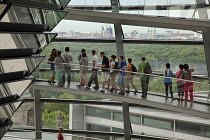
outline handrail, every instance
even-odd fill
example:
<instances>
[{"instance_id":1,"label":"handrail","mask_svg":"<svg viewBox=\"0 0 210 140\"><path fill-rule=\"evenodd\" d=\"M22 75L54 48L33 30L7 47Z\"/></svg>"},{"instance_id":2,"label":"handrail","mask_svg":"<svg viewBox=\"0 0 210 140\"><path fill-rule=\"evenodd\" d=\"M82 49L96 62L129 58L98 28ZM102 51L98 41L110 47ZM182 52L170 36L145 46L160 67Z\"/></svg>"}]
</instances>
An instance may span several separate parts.
<instances>
[{"instance_id":1,"label":"handrail","mask_svg":"<svg viewBox=\"0 0 210 140\"><path fill-rule=\"evenodd\" d=\"M52 63L56 64L60 64L72 66L77 66L89 68L93 68L97 69L101 68L99 69L112 70L118 72L122 71L123 72L131 73L137 75L143 75L155 77L164 78L170 79L179 80L186 82L190 82L199 84L206 85L210 86L210 84L205 83L201 82L199 82L191 80L187 80L176 78L163 76L152 74L148 74L136 72L129 71L123 70L119 70L107 68L104 68L89 66L77 64L65 63L57 63L50 61L43 61L49 64ZM208 78L209 80L209 77Z\"/></svg>"}]
</instances>

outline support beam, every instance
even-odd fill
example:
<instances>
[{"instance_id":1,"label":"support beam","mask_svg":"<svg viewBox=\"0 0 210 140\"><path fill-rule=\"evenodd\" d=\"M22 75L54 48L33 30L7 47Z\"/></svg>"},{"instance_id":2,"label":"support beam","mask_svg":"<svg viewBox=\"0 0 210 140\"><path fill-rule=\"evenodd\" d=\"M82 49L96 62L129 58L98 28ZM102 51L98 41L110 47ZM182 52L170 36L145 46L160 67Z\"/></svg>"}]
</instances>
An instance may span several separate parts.
<instances>
[{"instance_id":1,"label":"support beam","mask_svg":"<svg viewBox=\"0 0 210 140\"><path fill-rule=\"evenodd\" d=\"M33 90L34 94L33 93L34 97L34 112L35 116L34 117L35 121L34 119L35 123L35 138L39 140L43 139L42 138L42 133L40 132L42 129L42 122L41 124L42 120L41 107L41 103L40 96L41 98L40 91L40 90L35 89Z\"/></svg>"},{"instance_id":2,"label":"support beam","mask_svg":"<svg viewBox=\"0 0 210 140\"><path fill-rule=\"evenodd\" d=\"M203 32L202 36L203 35L204 50L205 52L206 63L207 67L208 77L210 76L210 30L208 31Z\"/></svg>"},{"instance_id":3,"label":"support beam","mask_svg":"<svg viewBox=\"0 0 210 140\"><path fill-rule=\"evenodd\" d=\"M116 40L117 54L119 59L119 56L124 56L124 51L123 40L122 36L123 38L122 33L122 29L121 24L114 24L115 34Z\"/></svg>"},{"instance_id":4,"label":"support beam","mask_svg":"<svg viewBox=\"0 0 210 140\"><path fill-rule=\"evenodd\" d=\"M210 29L210 21L206 20L202 20L189 18L180 18L160 17L154 16L138 15L126 14L118 13L98 12L93 11L75 10L71 10L67 9L68 13L65 19L70 20L86 21L93 22L105 23L118 24L127 25L142 26L151 27L164 28L177 29L186 30L199 31L203 31L208 30L209 27Z\"/></svg>"},{"instance_id":5,"label":"support beam","mask_svg":"<svg viewBox=\"0 0 210 140\"><path fill-rule=\"evenodd\" d=\"M123 112L123 117L124 131L124 139L127 140L131 140L131 125L130 118L129 107L129 103L127 102L122 102Z\"/></svg>"}]
</instances>

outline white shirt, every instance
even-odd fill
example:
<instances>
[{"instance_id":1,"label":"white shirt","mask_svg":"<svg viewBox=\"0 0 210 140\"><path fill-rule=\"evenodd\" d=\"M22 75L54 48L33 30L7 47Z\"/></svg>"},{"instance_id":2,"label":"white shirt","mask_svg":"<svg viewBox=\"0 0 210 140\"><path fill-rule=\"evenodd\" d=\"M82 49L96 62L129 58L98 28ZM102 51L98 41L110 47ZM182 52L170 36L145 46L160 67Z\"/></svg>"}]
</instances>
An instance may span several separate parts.
<instances>
[{"instance_id":1,"label":"white shirt","mask_svg":"<svg viewBox=\"0 0 210 140\"><path fill-rule=\"evenodd\" d=\"M68 52L64 52L62 55L63 58L65 63L71 63L73 60L72 54Z\"/></svg>"},{"instance_id":2,"label":"white shirt","mask_svg":"<svg viewBox=\"0 0 210 140\"><path fill-rule=\"evenodd\" d=\"M92 61L92 67L93 65L93 60L95 62L95 66L98 66L98 58L95 54L92 58L91 63ZM99 68L95 68L93 69L97 69Z\"/></svg>"},{"instance_id":3,"label":"white shirt","mask_svg":"<svg viewBox=\"0 0 210 140\"><path fill-rule=\"evenodd\" d=\"M113 72L115 70L113 70L115 67L115 61L112 61L110 64L111 71L109 72Z\"/></svg>"}]
</instances>

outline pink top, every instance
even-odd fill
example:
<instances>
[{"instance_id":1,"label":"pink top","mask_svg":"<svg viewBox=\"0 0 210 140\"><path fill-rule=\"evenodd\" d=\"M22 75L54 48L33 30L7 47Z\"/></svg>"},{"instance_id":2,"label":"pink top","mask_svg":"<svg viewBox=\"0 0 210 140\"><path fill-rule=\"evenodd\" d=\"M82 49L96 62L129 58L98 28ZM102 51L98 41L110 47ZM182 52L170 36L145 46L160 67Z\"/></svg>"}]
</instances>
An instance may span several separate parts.
<instances>
[{"instance_id":1,"label":"pink top","mask_svg":"<svg viewBox=\"0 0 210 140\"><path fill-rule=\"evenodd\" d=\"M181 79L183 79L183 70L180 70L176 72L176 78ZM177 82L184 82L181 80L177 80Z\"/></svg>"}]
</instances>

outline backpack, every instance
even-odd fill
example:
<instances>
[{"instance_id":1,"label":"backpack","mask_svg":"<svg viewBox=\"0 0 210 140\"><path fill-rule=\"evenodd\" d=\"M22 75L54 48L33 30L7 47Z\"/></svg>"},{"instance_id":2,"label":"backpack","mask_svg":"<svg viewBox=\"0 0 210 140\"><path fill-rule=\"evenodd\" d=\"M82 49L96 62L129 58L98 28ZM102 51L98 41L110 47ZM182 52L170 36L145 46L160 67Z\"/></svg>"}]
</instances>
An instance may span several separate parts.
<instances>
[{"instance_id":1,"label":"backpack","mask_svg":"<svg viewBox=\"0 0 210 140\"><path fill-rule=\"evenodd\" d=\"M144 70L144 73L147 74L152 74L152 70L150 65L148 61Z\"/></svg>"},{"instance_id":2,"label":"backpack","mask_svg":"<svg viewBox=\"0 0 210 140\"><path fill-rule=\"evenodd\" d=\"M183 79L187 80L191 80L191 74L189 69L188 71L184 71L183 74Z\"/></svg>"},{"instance_id":3,"label":"backpack","mask_svg":"<svg viewBox=\"0 0 210 140\"><path fill-rule=\"evenodd\" d=\"M137 72L137 68L132 64L132 72ZM130 74L135 75L137 73L132 73Z\"/></svg>"},{"instance_id":4,"label":"backpack","mask_svg":"<svg viewBox=\"0 0 210 140\"><path fill-rule=\"evenodd\" d=\"M119 62L116 62L115 60L115 68L113 69L119 69Z\"/></svg>"}]
</instances>

